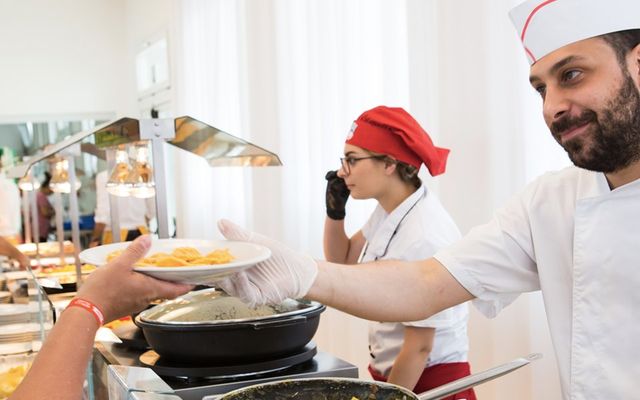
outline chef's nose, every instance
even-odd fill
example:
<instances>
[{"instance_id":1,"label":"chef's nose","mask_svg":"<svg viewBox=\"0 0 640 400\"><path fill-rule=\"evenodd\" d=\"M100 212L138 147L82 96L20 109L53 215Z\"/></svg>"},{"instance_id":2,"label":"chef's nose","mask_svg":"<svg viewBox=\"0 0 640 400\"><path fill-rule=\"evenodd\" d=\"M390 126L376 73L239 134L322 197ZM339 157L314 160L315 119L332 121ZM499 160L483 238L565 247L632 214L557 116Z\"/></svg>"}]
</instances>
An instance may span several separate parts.
<instances>
[{"instance_id":1,"label":"chef's nose","mask_svg":"<svg viewBox=\"0 0 640 400\"><path fill-rule=\"evenodd\" d=\"M344 179L348 174L345 170L344 166L342 164L341 166L337 172L338 177L342 178Z\"/></svg>"},{"instance_id":2,"label":"chef's nose","mask_svg":"<svg viewBox=\"0 0 640 400\"><path fill-rule=\"evenodd\" d=\"M548 125L563 117L568 111L569 113L572 104L568 97L564 94L562 90L548 87L545 94L543 105L543 115Z\"/></svg>"}]
</instances>

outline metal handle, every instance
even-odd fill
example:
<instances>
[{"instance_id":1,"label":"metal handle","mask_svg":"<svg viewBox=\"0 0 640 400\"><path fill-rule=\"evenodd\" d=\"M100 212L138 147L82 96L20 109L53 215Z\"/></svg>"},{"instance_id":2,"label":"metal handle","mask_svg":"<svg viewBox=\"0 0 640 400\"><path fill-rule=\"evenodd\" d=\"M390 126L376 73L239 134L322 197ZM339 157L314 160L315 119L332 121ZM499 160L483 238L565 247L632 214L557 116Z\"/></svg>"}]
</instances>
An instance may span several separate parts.
<instances>
[{"instance_id":1,"label":"metal handle","mask_svg":"<svg viewBox=\"0 0 640 400\"><path fill-rule=\"evenodd\" d=\"M256 330L264 329L269 328L275 328L299 324L306 322L307 318L304 316L292 316L292 317L280 319L280 320L251 323L247 324L250 325Z\"/></svg>"},{"instance_id":2,"label":"metal handle","mask_svg":"<svg viewBox=\"0 0 640 400\"><path fill-rule=\"evenodd\" d=\"M516 359L512 361L487 370L464 377L457 380L420 394L416 397L421 400L438 400L450 396L459 392L481 384L507 374L528 364L532 361L542 358L542 354L538 353L534 353L525 357Z\"/></svg>"}]
</instances>

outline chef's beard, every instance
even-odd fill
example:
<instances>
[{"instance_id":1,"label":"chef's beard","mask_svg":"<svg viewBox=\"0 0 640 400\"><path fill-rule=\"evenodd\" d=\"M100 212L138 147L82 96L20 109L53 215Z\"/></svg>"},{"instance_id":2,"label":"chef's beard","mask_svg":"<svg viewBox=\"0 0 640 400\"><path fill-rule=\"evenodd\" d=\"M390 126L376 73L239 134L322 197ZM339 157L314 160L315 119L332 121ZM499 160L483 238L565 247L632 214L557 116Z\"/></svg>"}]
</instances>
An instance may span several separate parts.
<instances>
[{"instance_id":1,"label":"chef's beard","mask_svg":"<svg viewBox=\"0 0 640 400\"><path fill-rule=\"evenodd\" d=\"M555 139L564 148L572 162L577 166L589 170L607 173L619 171L640 159L640 94L631 77L626 73L623 85L616 95L601 112L599 117L593 110L587 110L577 117L566 117L553 123L550 128ZM589 131L563 144L558 133L569 128L585 124L590 122Z\"/></svg>"}]
</instances>

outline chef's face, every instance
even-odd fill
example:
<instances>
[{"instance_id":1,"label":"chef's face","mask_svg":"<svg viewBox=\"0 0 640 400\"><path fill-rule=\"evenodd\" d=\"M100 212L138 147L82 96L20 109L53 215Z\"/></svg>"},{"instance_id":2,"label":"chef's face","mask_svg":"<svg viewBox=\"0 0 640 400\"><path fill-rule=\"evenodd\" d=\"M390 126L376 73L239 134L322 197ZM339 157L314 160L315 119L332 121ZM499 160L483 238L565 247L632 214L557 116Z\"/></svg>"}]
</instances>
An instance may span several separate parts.
<instances>
[{"instance_id":1,"label":"chef's face","mask_svg":"<svg viewBox=\"0 0 640 400\"><path fill-rule=\"evenodd\" d=\"M341 167L338 171L338 176L344 179L347 186L351 192L351 196L355 199L361 199L378 198L384 191L389 174L387 172L388 164L381 159L385 156L377 156L359 147L348 144L345 144L343 161Z\"/></svg>"},{"instance_id":2,"label":"chef's face","mask_svg":"<svg viewBox=\"0 0 640 400\"><path fill-rule=\"evenodd\" d=\"M565 46L542 58L531 67L530 82L543 99L543 113L545 121L555 139L567 152L571 160L576 166L591 170L609 173L617 171L640 159L640 108L638 51L640 46L629 53L625 65L620 65L613 49L602 38L592 38Z\"/></svg>"}]
</instances>

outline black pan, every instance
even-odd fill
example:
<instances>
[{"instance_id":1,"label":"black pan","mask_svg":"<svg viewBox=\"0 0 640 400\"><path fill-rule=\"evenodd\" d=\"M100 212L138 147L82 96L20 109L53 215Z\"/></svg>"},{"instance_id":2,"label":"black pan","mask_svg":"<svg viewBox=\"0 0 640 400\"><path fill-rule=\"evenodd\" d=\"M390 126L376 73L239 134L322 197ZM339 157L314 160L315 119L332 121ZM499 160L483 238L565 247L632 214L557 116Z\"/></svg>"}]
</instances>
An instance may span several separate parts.
<instances>
[{"instance_id":1,"label":"black pan","mask_svg":"<svg viewBox=\"0 0 640 400\"><path fill-rule=\"evenodd\" d=\"M142 330L149 345L164 359L195 363L233 363L262 361L290 355L302 350L312 339L318 327L320 315L326 307L318 303L294 300L289 299L273 308L271 315L237 318L232 317L239 311L235 308L246 307L238 301L215 289L208 289L185 295L142 312L135 318L135 322ZM215 308L221 316L229 315L230 319L207 316L207 310ZM228 312L219 312L218 307L224 301L225 308L229 304L233 304Z\"/></svg>"}]
</instances>

